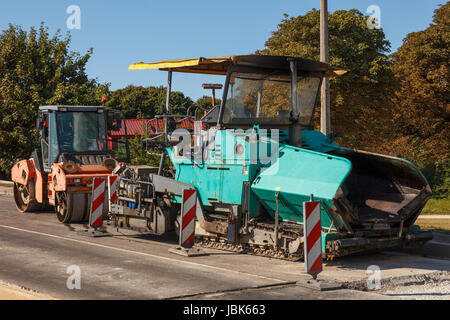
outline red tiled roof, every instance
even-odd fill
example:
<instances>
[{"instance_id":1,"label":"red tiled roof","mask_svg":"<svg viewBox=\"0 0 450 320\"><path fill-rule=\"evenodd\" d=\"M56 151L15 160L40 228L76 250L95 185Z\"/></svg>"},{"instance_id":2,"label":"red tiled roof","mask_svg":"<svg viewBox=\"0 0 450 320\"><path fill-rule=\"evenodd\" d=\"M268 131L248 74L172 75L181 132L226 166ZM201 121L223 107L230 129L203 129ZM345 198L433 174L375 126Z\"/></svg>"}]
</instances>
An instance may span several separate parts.
<instances>
[{"instance_id":1,"label":"red tiled roof","mask_svg":"<svg viewBox=\"0 0 450 320\"><path fill-rule=\"evenodd\" d=\"M145 130L145 126L146 122L150 119L126 119L126 120L122 120L122 125L120 129L118 130L111 130L110 132L110 136L114 137L115 136L125 136L125 130L124 121L125 121L126 125L127 133L130 137L131 134L133 136L137 134L142 135Z\"/></svg>"},{"instance_id":2,"label":"red tiled roof","mask_svg":"<svg viewBox=\"0 0 450 320\"><path fill-rule=\"evenodd\" d=\"M145 134L145 130L146 124L150 119L125 119L126 127L128 136L143 135ZM122 119L122 127L118 130L110 130L110 137L121 137L125 136L125 127ZM189 119L185 119L177 126L181 128L192 129L193 127L193 121ZM156 133L156 119L153 119L149 124L149 133ZM164 119L158 119L158 127L159 131L163 131L164 125Z\"/></svg>"}]
</instances>

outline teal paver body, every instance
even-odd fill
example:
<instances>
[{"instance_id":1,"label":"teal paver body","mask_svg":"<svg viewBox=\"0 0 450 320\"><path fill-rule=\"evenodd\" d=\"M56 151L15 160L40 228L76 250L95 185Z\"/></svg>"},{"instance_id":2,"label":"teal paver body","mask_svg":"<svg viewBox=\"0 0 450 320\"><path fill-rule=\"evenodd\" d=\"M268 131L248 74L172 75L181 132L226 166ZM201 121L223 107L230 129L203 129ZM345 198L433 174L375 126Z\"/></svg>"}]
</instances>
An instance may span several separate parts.
<instances>
[{"instance_id":1,"label":"teal paver body","mask_svg":"<svg viewBox=\"0 0 450 320\"><path fill-rule=\"evenodd\" d=\"M275 216L275 193L279 191L279 217L281 221L286 221L302 223L302 206L304 201L309 201L310 195L314 194L314 199L330 204L338 189L351 170L351 162L344 158L324 153L340 148L320 132L314 131L302 131L303 145L309 148L297 148L287 144L287 131L263 131L256 126L249 131L237 130L215 130L214 144L206 152L207 158L194 160L175 156L175 148L170 148L166 150L176 170L175 180L192 184L197 188L203 206L209 206L215 203L242 204L243 183L248 182L250 186L249 203L248 209L250 217L257 217L261 211L260 205L271 215ZM322 224L324 228L330 228L332 219L322 207ZM277 132L279 136L271 136ZM252 142L252 135L256 136Z\"/></svg>"}]
</instances>

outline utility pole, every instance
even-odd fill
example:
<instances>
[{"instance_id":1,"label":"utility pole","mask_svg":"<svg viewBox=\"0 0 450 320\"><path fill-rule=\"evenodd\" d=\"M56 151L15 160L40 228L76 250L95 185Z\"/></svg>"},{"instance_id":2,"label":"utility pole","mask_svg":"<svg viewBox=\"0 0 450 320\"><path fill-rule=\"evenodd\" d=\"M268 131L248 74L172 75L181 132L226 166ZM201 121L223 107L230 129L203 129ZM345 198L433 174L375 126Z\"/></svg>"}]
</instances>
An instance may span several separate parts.
<instances>
[{"instance_id":1,"label":"utility pole","mask_svg":"<svg viewBox=\"0 0 450 320\"><path fill-rule=\"evenodd\" d=\"M328 0L320 0L320 58L321 62L329 63L328 36ZM330 102L330 87L328 78L324 78L322 83L321 92L321 132L325 135L331 134Z\"/></svg>"},{"instance_id":2,"label":"utility pole","mask_svg":"<svg viewBox=\"0 0 450 320\"><path fill-rule=\"evenodd\" d=\"M214 109L215 105L215 90L218 89L222 89L222 84L209 84L206 83L202 84L203 89L212 89L212 106Z\"/></svg>"}]
</instances>

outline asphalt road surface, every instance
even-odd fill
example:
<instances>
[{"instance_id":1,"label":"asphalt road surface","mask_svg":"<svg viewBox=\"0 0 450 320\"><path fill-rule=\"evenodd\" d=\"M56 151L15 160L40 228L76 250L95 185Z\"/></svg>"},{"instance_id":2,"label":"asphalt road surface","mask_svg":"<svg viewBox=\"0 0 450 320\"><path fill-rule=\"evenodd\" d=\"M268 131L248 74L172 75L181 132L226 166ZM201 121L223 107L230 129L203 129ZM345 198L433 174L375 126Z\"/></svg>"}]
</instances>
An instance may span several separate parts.
<instances>
[{"instance_id":1,"label":"asphalt road surface","mask_svg":"<svg viewBox=\"0 0 450 320\"><path fill-rule=\"evenodd\" d=\"M19 213L15 208L12 197L0 195L0 282L17 286L57 299L386 299L391 298L376 293L345 289L322 292L296 285L296 281L310 277L303 273L303 264L210 249L206 250L210 255L190 258L172 254L167 250L175 245L177 240L174 235L161 237L149 235L145 237L114 233L93 238L83 225L62 225L52 212L34 213ZM354 276L356 272L341 265L322 273L329 278L342 276L333 274L333 270L349 277ZM441 267L431 264L426 269L430 272ZM364 275L364 268L358 267L360 274Z\"/></svg>"}]
</instances>

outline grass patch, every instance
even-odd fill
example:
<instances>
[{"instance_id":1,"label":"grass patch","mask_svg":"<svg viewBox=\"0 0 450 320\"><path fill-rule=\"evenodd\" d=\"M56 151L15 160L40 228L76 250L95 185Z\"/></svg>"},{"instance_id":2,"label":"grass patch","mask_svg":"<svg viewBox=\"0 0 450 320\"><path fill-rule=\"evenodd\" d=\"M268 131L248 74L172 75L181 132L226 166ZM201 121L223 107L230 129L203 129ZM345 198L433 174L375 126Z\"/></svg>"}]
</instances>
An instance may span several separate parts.
<instances>
[{"instance_id":1,"label":"grass patch","mask_svg":"<svg viewBox=\"0 0 450 320\"><path fill-rule=\"evenodd\" d=\"M435 215L438 214L445 214L449 215L450 213L450 200L449 198L439 199L433 199L433 198L428 201L423 210L421 214L426 214L424 215L431 214Z\"/></svg>"}]
</instances>

